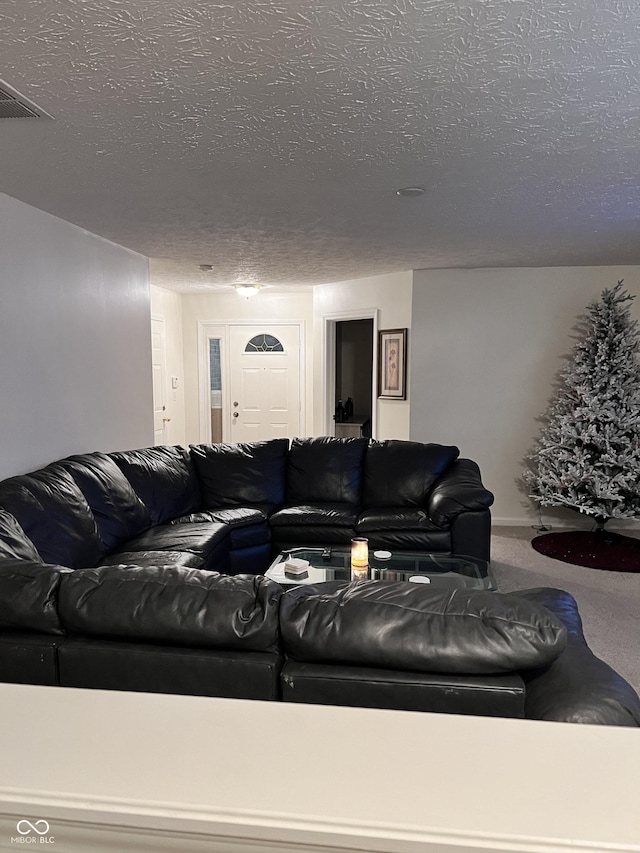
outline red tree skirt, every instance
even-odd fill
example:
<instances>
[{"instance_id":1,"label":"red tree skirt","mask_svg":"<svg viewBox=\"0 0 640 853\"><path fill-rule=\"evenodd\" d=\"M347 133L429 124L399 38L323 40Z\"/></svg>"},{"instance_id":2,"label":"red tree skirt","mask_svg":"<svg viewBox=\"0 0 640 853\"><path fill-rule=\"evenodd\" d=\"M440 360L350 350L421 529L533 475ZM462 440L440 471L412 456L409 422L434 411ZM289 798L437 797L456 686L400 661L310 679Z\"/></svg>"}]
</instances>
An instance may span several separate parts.
<instances>
[{"instance_id":1,"label":"red tree skirt","mask_svg":"<svg viewBox=\"0 0 640 853\"><path fill-rule=\"evenodd\" d=\"M604 536L588 531L571 531L541 535L532 540L532 547L543 555L572 564L603 570L625 572L640 572L640 540L607 531Z\"/></svg>"}]
</instances>

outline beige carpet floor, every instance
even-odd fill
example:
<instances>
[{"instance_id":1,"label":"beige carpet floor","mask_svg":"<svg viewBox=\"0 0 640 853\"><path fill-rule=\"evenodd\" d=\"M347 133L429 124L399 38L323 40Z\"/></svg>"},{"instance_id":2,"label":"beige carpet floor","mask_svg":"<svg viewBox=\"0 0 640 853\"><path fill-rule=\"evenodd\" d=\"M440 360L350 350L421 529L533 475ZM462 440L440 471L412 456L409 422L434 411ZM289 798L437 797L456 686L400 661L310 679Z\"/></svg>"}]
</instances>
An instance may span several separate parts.
<instances>
[{"instance_id":1,"label":"beige carpet floor","mask_svg":"<svg viewBox=\"0 0 640 853\"><path fill-rule=\"evenodd\" d=\"M492 533L492 569L500 592L506 592L543 586L559 588L569 592L577 599L584 626L585 636L593 652L609 664L631 683L636 691L640 693L640 573L627 573L597 570L573 565L543 556L532 549L531 540L538 534L533 528L494 526ZM618 531L630 535L628 530Z\"/></svg>"}]
</instances>

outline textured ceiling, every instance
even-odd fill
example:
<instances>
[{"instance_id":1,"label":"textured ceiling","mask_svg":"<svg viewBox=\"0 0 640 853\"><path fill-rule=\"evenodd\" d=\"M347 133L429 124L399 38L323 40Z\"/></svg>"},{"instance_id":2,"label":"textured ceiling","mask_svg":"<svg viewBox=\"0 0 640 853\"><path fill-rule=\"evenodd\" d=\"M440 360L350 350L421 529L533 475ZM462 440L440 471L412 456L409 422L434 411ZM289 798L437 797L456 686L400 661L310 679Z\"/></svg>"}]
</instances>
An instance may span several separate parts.
<instances>
[{"instance_id":1,"label":"textured ceiling","mask_svg":"<svg viewBox=\"0 0 640 853\"><path fill-rule=\"evenodd\" d=\"M640 4L632 0L233 0L1 0L0 77L55 117L55 122L12 118L0 122L0 190L151 257L154 282L184 290L247 280L284 285L320 283L407 268L617 264L640 264L638 213L640 170ZM426 188L421 198L400 199L394 190L411 184ZM214 265L210 273L199 272L202 262Z\"/></svg>"}]
</instances>

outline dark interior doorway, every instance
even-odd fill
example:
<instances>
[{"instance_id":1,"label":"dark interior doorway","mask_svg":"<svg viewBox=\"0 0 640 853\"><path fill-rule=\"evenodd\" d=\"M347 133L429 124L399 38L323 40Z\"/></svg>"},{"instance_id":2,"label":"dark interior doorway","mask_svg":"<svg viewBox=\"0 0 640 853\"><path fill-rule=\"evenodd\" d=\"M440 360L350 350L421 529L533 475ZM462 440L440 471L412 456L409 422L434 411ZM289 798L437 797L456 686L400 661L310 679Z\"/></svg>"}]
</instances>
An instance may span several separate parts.
<instances>
[{"instance_id":1,"label":"dark interior doorway","mask_svg":"<svg viewBox=\"0 0 640 853\"><path fill-rule=\"evenodd\" d=\"M336 422L335 436L361 435L371 437L371 427L373 388L373 319L360 319L358 320L340 321L336 323L336 374L335 378L336 398L335 403L337 408L340 401L347 410L348 417L341 423ZM349 399L353 407L353 414L350 413Z\"/></svg>"}]
</instances>

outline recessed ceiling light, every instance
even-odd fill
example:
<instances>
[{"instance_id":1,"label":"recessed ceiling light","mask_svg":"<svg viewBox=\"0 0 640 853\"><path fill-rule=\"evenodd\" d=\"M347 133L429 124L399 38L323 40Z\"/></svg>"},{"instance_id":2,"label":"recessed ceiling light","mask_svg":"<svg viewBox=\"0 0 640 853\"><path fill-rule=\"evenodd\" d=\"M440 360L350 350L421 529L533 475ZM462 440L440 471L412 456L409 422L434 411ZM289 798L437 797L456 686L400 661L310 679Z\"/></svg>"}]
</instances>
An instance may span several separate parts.
<instances>
[{"instance_id":1,"label":"recessed ceiling light","mask_svg":"<svg viewBox=\"0 0 640 853\"><path fill-rule=\"evenodd\" d=\"M415 197L420 196L425 193L425 189L418 187L407 187L396 190L396 195L403 197Z\"/></svg>"}]
</instances>

